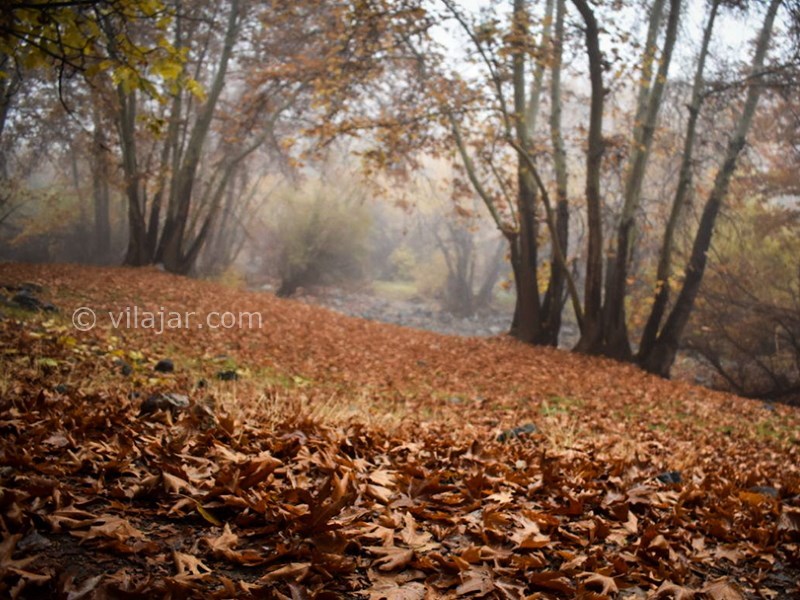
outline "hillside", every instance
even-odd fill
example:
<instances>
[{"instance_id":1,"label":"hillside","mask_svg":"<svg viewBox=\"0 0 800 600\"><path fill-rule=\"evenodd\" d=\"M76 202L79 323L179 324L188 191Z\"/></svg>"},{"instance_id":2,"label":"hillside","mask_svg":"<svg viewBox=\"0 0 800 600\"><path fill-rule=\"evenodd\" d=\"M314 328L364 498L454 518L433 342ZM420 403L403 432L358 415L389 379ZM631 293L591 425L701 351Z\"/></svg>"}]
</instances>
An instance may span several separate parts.
<instances>
[{"instance_id":1,"label":"hillside","mask_svg":"<svg viewBox=\"0 0 800 600\"><path fill-rule=\"evenodd\" d=\"M380 598L800 598L800 409L757 402L651 377L627 365L518 343L504 336L486 339L452 337L351 318L322 308L145 269L0 264L0 314L0 511L4 536L0 548L0 594L19 597ZM195 312L175 327L142 327L148 313ZM84 332L71 321L79 306L93 309L98 325ZM210 328L208 316L226 311L238 317L232 328ZM25 309L21 295L55 305L57 312Z\"/></svg>"}]
</instances>

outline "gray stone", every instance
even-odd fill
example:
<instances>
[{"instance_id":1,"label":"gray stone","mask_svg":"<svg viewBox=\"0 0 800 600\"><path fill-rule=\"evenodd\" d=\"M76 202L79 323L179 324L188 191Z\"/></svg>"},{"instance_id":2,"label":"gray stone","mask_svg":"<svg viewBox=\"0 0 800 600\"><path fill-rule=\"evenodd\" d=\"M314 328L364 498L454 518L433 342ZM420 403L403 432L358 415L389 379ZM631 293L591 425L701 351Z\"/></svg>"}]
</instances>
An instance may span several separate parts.
<instances>
[{"instance_id":1,"label":"gray stone","mask_svg":"<svg viewBox=\"0 0 800 600\"><path fill-rule=\"evenodd\" d=\"M174 364L172 360L168 359L160 359L154 368L156 372L166 373L170 373L174 372Z\"/></svg>"},{"instance_id":2,"label":"gray stone","mask_svg":"<svg viewBox=\"0 0 800 600\"><path fill-rule=\"evenodd\" d=\"M174 393L151 395L141 403L139 416L153 413L160 410L169 410L174 413L182 409L187 408L190 404L188 396Z\"/></svg>"},{"instance_id":3,"label":"gray stone","mask_svg":"<svg viewBox=\"0 0 800 600\"><path fill-rule=\"evenodd\" d=\"M534 434L538 432L538 429L534 423L528 423L504 431L498 435L497 440L499 442L505 442Z\"/></svg>"},{"instance_id":4,"label":"gray stone","mask_svg":"<svg viewBox=\"0 0 800 600\"><path fill-rule=\"evenodd\" d=\"M680 471L670 471L664 472L656 476L656 479L661 482L667 484L678 484L682 483L682 476Z\"/></svg>"},{"instance_id":5,"label":"gray stone","mask_svg":"<svg viewBox=\"0 0 800 600\"><path fill-rule=\"evenodd\" d=\"M779 491L775 488L771 486L752 486L747 490L752 493L756 493L772 498L777 499L779 496Z\"/></svg>"}]
</instances>

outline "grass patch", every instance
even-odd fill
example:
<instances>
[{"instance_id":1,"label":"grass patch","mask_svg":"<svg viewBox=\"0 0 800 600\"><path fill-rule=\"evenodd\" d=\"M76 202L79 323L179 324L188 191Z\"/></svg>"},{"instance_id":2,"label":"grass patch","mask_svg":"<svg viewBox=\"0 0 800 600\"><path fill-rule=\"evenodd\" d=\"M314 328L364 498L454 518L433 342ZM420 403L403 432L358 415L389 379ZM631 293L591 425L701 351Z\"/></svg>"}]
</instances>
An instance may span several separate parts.
<instances>
[{"instance_id":1,"label":"grass patch","mask_svg":"<svg viewBox=\"0 0 800 600\"><path fill-rule=\"evenodd\" d=\"M412 281L387 281L377 280L372 283L372 290L378 296L389 299L405 301L409 301L419 294L416 283Z\"/></svg>"},{"instance_id":2,"label":"grass patch","mask_svg":"<svg viewBox=\"0 0 800 600\"><path fill-rule=\"evenodd\" d=\"M513 310L516 302L516 297L514 293L510 291L499 289L501 290L496 291L492 303L497 308L503 310Z\"/></svg>"},{"instance_id":3,"label":"grass patch","mask_svg":"<svg viewBox=\"0 0 800 600\"><path fill-rule=\"evenodd\" d=\"M584 401L577 399L568 397L554 396L549 399L543 400L539 410L540 414L546 417L551 416L570 414L584 405Z\"/></svg>"}]
</instances>

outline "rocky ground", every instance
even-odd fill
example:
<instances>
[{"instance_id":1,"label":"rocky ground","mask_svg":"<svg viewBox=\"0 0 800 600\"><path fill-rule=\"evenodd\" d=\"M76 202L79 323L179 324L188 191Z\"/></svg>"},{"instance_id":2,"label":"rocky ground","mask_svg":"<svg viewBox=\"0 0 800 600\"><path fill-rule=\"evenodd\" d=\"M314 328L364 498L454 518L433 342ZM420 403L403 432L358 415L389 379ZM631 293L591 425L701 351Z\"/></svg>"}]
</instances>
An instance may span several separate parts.
<instances>
[{"instance_id":1,"label":"rocky ground","mask_svg":"<svg viewBox=\"0 0 800 600\"><path fill-rule=\"evenodd\" d=\"M512 307L498 303L469 317L459 317L443 309L439 302L417 296L410 299L400 299L385 295L368 287L361 289L348 289L332 286L319 286L301 290L293 299L312 305L323 306L345 315L449 335L473 337L488 337L505 334L509 330L513 315ZM565 323L562 334L562 347L569 348L577 339L577 330ZM269 283L253 288L257 291L272 293L275 287Z\"/></svg>"},{"instance_id":2,"label":"rocky ground","mask_svg":"<svg viewBox=\"0 0 800 600\"><path fill-rule=\"evenodd\" d=\"M351 291L334 287L322 287L306 291L295 299L306 303L324 306L346 315L450 335L488 337L508 332L512 316L511 312L497 308L482 312L471 317L461 318L441 309L438 303L421 299L404 300L384 297L369 291Z\"/></svg>"}]
</instances>

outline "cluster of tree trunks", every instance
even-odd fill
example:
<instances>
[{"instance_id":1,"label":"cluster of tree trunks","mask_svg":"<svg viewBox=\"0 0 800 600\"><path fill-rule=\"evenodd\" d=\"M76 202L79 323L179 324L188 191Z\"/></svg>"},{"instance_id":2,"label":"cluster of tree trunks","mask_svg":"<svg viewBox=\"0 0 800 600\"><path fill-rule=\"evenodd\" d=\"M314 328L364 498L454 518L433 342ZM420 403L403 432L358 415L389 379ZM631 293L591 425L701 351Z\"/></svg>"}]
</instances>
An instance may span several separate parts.
<instances>
[{"instance_id":1,"label":"cluster of tree trunks","mask_svg":"<svg viewBox=\"0 0 800 600\"><path fill-rule=\"evenodd\" d=\"M550 189L542 180L531 143L542 92L545 60L538 61L530 86L526 81L529 8L526 0L514 0L509 40L513 81L513 103L505 100L497 59L450 0L442 0L469 35L495 87L495 98L503 113L507 141L517 154L517 196L513 222L508 222L479 177L456 115L448 113L454 139L469 179L509 244L517 297L511 333L520 340L536 344L557 345L565 301L569 298L581 335L575 350L637 363L650 372L668 376L699 291L716 220L723 203L758 102L761 87L753 83L762 73L780 0L770 1L756 42L743 104L734 130L721 161L712 190L707 196L679 293L672 303L669 296L676 228L691 188L693 156L699 116L706 93L704 73L721 0L713 0L709 7L695 69L677 188L663 234L652 307L637 348L631 343L626 308L631 259L636 243L636 221L670 66L683 14L680 0L653 0L640 68L641 76L626 167L621 209L611 240L604 240L604 200L601 182L606 144L603 134L606 90L604 79L605 63L600 41L601 28L594 7L586 0L570 0L582 20L591 91L585 167L586 242L583 298L579 297L576 282L567 260L569 231L568 175L561 129L561 76L566 0L548 0L538 48L549 52L551 165L554 176L555 203L550 199ZM541 291L537 271L540 265L538 214L543 207L550 243L550 274L546 289ZM663 40L659 49L658 39L663 28Z\"/></svg>"}]
</instances>

